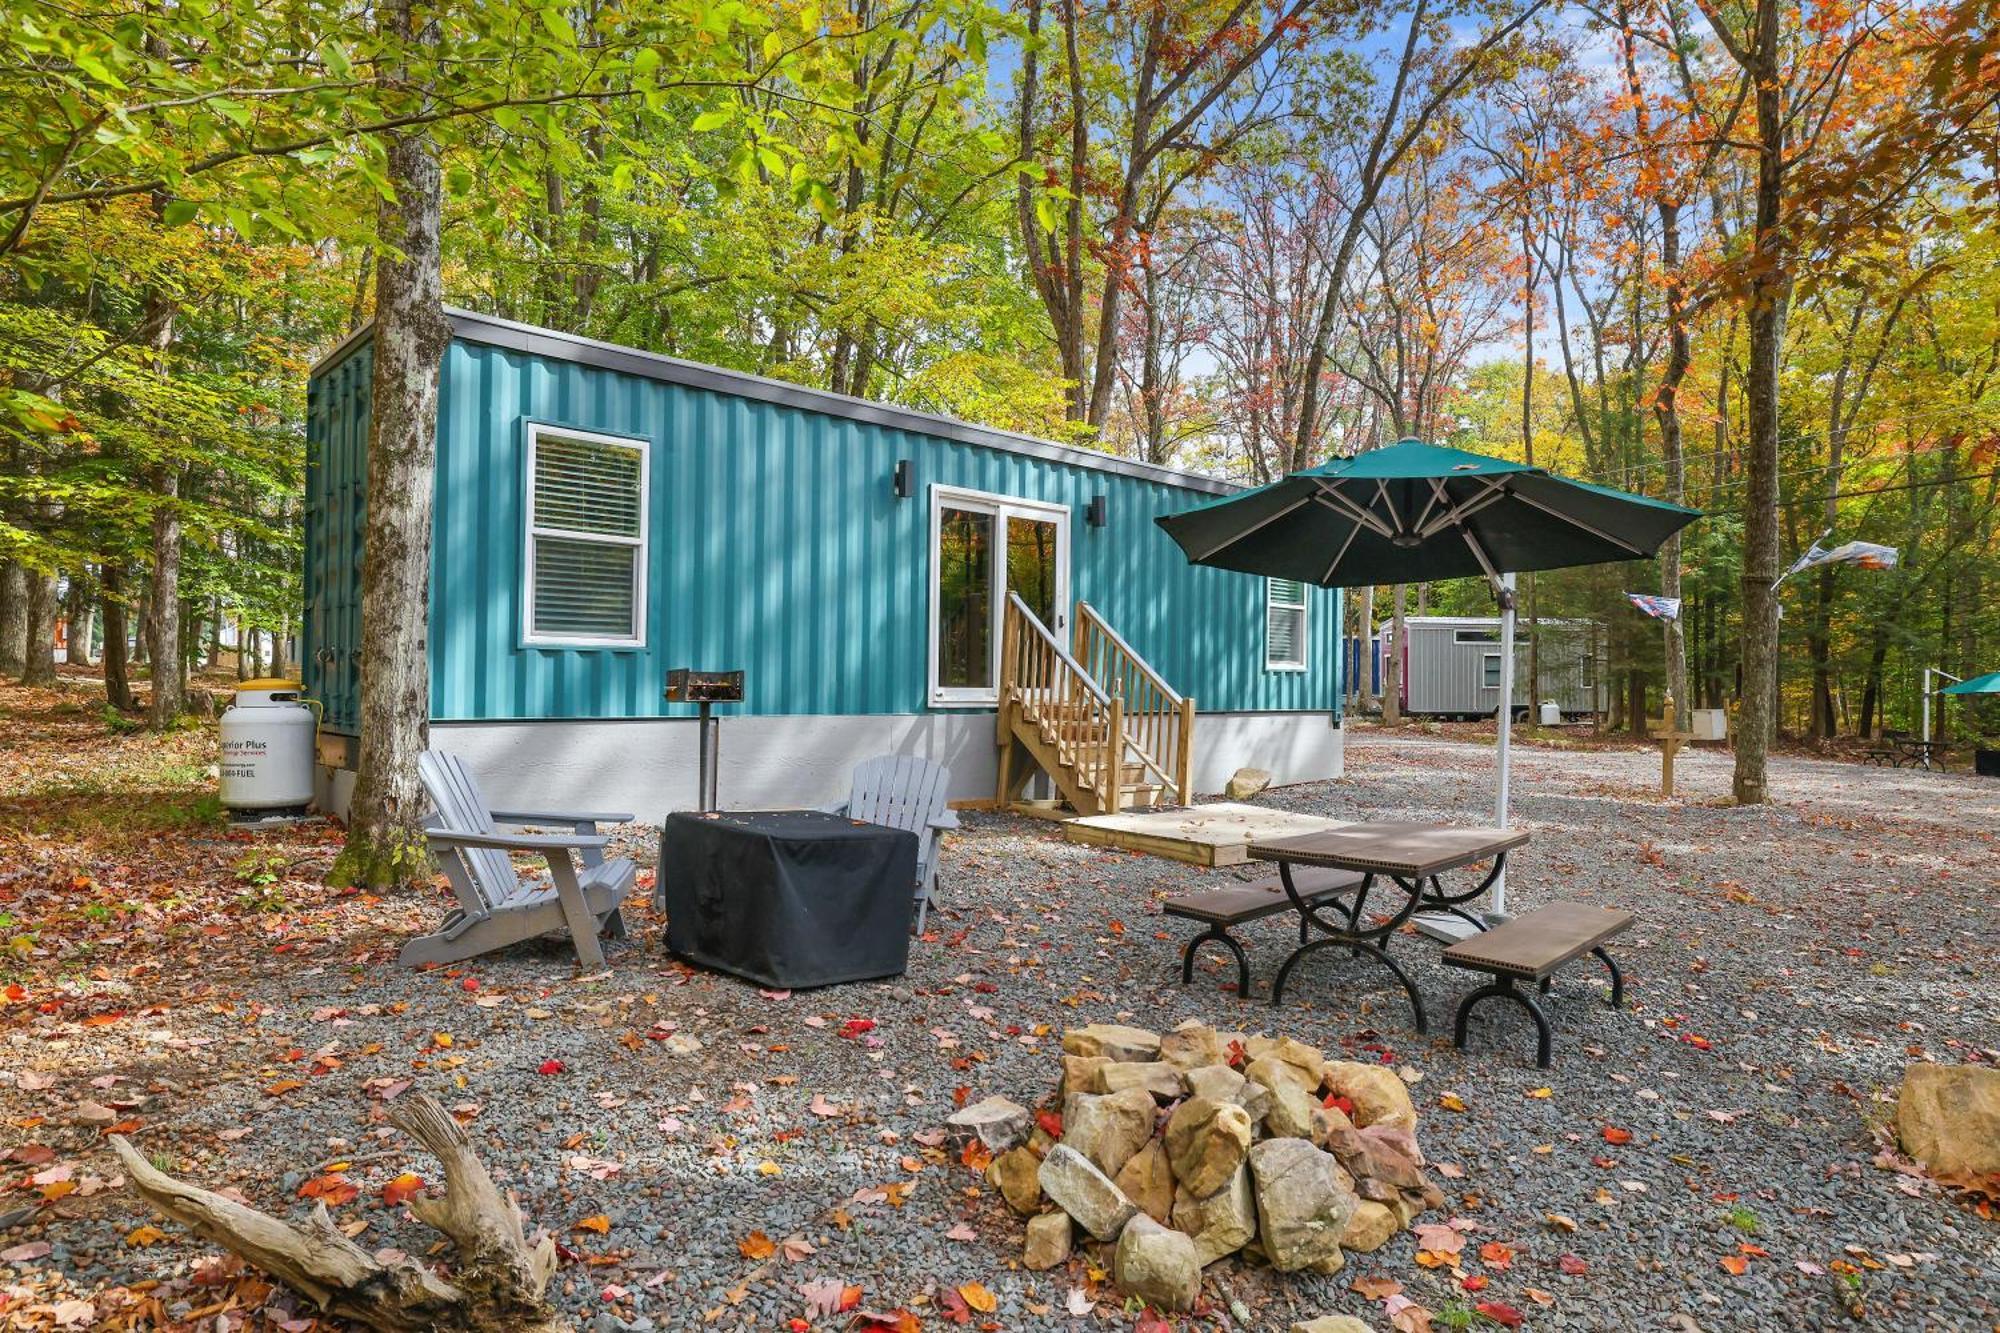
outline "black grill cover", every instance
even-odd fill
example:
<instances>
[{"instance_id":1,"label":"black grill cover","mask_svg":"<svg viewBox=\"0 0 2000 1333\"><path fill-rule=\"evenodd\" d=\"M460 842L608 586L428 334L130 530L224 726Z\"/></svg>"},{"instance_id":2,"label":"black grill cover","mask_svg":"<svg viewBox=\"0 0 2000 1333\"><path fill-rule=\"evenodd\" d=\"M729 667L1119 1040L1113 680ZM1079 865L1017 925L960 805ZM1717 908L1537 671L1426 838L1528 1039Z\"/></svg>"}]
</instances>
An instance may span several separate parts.
<instances>
[{"instance_id":1,"label":"black grill cover","mask_svg":"<svg viewBox=\"0 0 2000 1333\"><path fill-rule=\"evenodd\" d=\"M675 813L666 818L658 870L668 915L668 949L684 960L770 987L804 988L898 975L906 970L918 847L916 834L819 812L794 810L765 812Z\"/></svg>"}]
</instances>

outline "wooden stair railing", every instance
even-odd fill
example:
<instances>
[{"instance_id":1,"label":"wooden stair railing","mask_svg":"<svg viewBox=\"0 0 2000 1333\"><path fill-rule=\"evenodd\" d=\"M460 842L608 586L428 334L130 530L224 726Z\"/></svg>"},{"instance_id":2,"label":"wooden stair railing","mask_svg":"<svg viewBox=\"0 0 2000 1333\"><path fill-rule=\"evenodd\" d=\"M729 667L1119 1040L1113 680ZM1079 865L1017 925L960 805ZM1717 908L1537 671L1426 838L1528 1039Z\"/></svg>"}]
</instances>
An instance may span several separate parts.
<instances>
[{"instance_id":1,"label":"wooden stair railing","mask_svg":"<svg viewBox=\"0 0 2000 1333\"><path fill-rule=\"evenodd\" d=\"M1073 653L1040 620L1018 595L1010 595L1003 625L997 739L1001 747L998 799L1002 806L1012 804L1030 774L1015 769L1014 752L1017 741L1049 775L1069 804L1082 814L1115 813L1130 804L1153 805L1169 789L1181 805L1191 800L1193 701L1177 694L1088 603L1078 603Z\"/></svg>"},{"instance_id":2,"label":"wooden stair railing","mask_svg":"<svg viewBox=\"0 0 2000 1333\"><path fill-rule=\"evenodd\" d=\"M1195 702L1176 693L1091 605L1080 601L1075 611L1073 656L1101 688L1124 703L1125 740L1142 765L1159 780L1160 787L1174 790L1176 804L1190 804Z\"/></svg>"},{"instance_id":3,"label":"wooden stair railing","mask_svg":"<svg viewBox=\"0 0 2000 1333\"><path fill-rule=\"evenodd\" d=\"M1082 814L1110 813L1122 808L1128 774L1123 700L1101 687L1017 595L1010 594L1003 626L997 738L1001 747L998 800L1004 806L1012 803L1029 774L1013 771L1013 743L1020 741L1048 773L1068 802Z\"/></svg>"}]
</instances>

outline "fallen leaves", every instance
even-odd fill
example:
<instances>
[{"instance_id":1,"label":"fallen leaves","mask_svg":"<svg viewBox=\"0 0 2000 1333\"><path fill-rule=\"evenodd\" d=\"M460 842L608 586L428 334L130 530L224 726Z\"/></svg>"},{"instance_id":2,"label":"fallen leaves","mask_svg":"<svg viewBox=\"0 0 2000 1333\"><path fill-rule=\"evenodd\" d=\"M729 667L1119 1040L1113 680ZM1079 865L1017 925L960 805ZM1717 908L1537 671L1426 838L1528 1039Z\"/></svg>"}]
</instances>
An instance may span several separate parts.
<instances>
[{"instance_id":1,"label":"fallen leaves","mask_svg":"<svg viewBox=\"0 0 2000 1333\"><path fill-rule=\"evenodd\" d=\"M557 1075L563 1073L566 1067L560 1059L551 1057L544 1060L538 1067L538 1073L545 1076Z\"/></svg>"},{"instance_id":2,"label":"fallen leaves","mask_svg":"<svg viewBox=\"0 0 2000 1333\"><path fill-rule=\"evenodd\" d=\"M997 1310L997 1297L983 1284L977 1281L960 1284L956 1289L957 1293L965 1302L968 1307L976 1312L990 1314Z\"/></svg>"},{"instance_id":3,"label":"fallen leaves","mask_svg":"<svg viewBox=\"0 0 2000 1333\"><path fill-rule=\"evenodd\" d=\"M142 1225L127 1233L124 1241L129 1247L144 1248L163 1242L167 1239L166 1233L151 1225Z\"/></svg>"},{"instance_id":4,"label":"fallen leaves","mask_svg":"<svg viewBox=\"0 0 2000 1333\"><path fill-rule=\"evenodd\" d=\"M605 1214L598 1214L581 1219L572 1225L571 1231L586 1231L601 1235L608 1234L611 1224L609 1216Z\"/></svg>"},{"instance_id":5,"label":"fallen leaves","mask_svg":"<svg viewBox=\"0 0 2000 1333\"><path fill-rule=\"evenodd\" d=\"M760 1230L754 1230L737 1242L739 1253L746 1259L757 1263L770 1258L776 1253L776 1243L767 1234Z\"/></svg>"},{"instance_id":6,"label":"fallen leaves","mask_svg":"<svg viewBox=\"0 0 2000 1333\"><path fill-rule=\"evenodd\" d=\"M1615 1145L1622 1145L1630 1143L1633 1137L1631 1131L1612 1125L1605 1125L1601 1131L1603 1139L1608 1143Z\"/></svg>"},{"instance_id":7,"label":"fallen leaves","mask_svg":"<svg viewBox=\"0 0 2000 1333\"><path fill-rule=\"evenodd\" d=\"M320 1200L331 1207L348 1203L358 1196L359 1188L339 1172L329 1172L307 1181L300 1186L298 1193L300 1197Z\"/></svg>"},{"instance_id":8,"label":"fallen leaves","mask_svg":"<svg viewBox=\"0 0 2000 1333\"><path fill-rule=\"evenodd\" d=\"M381 1189L380 1196L385 1205L392 1208L399 1207L410 1198L424 1189L426 1184L422 1177L413 1173L405 1172L386 1182Z\"/></svg>"}]
</instances>

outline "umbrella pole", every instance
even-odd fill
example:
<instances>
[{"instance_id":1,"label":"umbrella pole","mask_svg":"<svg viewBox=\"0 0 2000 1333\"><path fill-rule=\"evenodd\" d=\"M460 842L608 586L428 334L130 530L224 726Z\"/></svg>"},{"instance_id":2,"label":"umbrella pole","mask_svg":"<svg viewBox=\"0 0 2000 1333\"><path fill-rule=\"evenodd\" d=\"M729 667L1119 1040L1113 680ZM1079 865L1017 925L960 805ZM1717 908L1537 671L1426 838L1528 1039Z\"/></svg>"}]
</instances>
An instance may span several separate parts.
<instances>
[{"instance_id":1,"label":"umbrella pole","mask_svg":"<svg viewBox=\"0 0 2000 1333\"><path fill-rule=\"evenodd\" d=\"M1512 701L1516 631L1515 574L1509 572L1499 576L1496 591L1501 611L1500 701L1497 722L1497 754L1498 776L1495 825L1503 829L1509 827L1510 802ZM1506 875L1503 867L1493 886L1489 917L1505 918Z\"/></svg>"}]
</instances>

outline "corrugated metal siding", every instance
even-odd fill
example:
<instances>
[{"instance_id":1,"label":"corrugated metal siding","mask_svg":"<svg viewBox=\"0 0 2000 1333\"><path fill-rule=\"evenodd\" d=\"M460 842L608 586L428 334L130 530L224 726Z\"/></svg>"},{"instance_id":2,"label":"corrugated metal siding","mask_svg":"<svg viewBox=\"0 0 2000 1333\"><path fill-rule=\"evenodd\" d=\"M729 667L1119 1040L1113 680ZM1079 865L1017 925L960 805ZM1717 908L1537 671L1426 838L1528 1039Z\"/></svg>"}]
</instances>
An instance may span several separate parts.
<instances>
[{"instance_id":1,"label":"corrugated metal siding","mask_svg":"<svg viewBox=\"0 0 2000 1333\"><path fill-rule=\"evenodd\" d=\"M1459 630L1488 630L1498 635L1498 619L1489 622L1446 624L1410 623L1405 710L1414 713L1492 713L1497 706L1498 690L1482 687L1483 657L1499 651L1499 643L1459 644L1454 637ZM1597 711L1592 682L1601 676L1590 669L1591 640L1588 627L1544 623L1541 627L1541 698L1554 699L1565 714ZM1516 628L1514 702L1521 707L1540 702L1530 697L1529 650L1524 622Z\"/></svg>"},{"instance_id":2,"label":"corrugated metal siding","mask_svg":"<svg viewBox=\"0 0 2000 1333\"><path fill-rule=\"evenodd\" d=\"M432 596L433 716L440 720L659 716L693 711L660 699L666 671L675 665L747 671L745 712L767 714L887 714L924 712L927 703L929 486L942 484L1070 507L1071 595L1093 603L1162 674L1206 711L1332 710L1338 705L1338 594L1311 591L1307 672L1265 671L1262 580L1189 565L1152 519L1211 498L1176 486L463 341L447 352L442 387ZM652 452L647 646L638 650L522 646L525 431L529 421L650 439ZM359 581L359 553L309 539L312 582ZM912 460L917 493L899 501L890 480L898 459ZM1094 494L1107 496L1108 526L1089 528L1083 511Z\"/></svg>"},{"instance_id":3,"label":"corrugated metal siding","mask_svg":"<svg viewBox=\"0 0 2000 1333\"><path fill-rule=\"evenodd\" d=\"M358 714L360 645L360 581L373 346L364 341L314 377L308 392L308 465L306 473L304 615L301 657L305 692L323 703L325 725L332 731L353 734Z\"/></svg>"}]
</instances>

